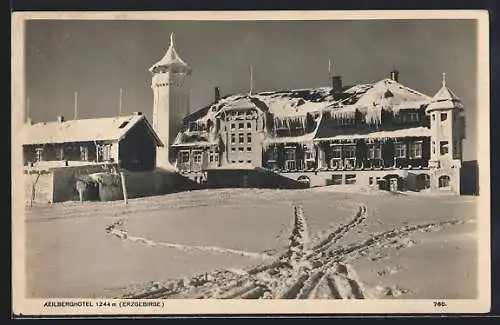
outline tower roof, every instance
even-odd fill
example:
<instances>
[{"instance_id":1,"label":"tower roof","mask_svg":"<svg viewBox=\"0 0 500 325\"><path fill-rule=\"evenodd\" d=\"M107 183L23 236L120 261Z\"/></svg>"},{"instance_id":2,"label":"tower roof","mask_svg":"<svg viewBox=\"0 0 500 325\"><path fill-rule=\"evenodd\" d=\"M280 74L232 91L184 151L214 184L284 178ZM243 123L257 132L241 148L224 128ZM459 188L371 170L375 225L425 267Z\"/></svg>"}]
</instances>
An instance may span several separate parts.
<instances>
[{"instance_id":1,"label":"tower roof","mask_svg":"<svg viewBox=\"0 0 500 325\"><path fill-rule=\"evenodd\" d=\"M174 66L184 68L190 73L192 69L180 58L175 49L174 38L174 33L171 33L170 38L170 44L168 49L162 59L153 65L149 70L150 72L155 73L162 69L162 68L166 68Z\"/></svg>"},{"instance_id":2,"label":"tower roof","mask_svg":"<svg viewBox=\"0 0 500 325\"><path fill-rule=\"evenodd\" d=\"M446 73L443 73L442 82L442 86L440 89L432 98L429 105L426 110L428 112L434 110L446 109L450 109L454 108L463 109L463 105L459 97L453 93L451 89L446 86Z\"/></svg>"}]
</instances>

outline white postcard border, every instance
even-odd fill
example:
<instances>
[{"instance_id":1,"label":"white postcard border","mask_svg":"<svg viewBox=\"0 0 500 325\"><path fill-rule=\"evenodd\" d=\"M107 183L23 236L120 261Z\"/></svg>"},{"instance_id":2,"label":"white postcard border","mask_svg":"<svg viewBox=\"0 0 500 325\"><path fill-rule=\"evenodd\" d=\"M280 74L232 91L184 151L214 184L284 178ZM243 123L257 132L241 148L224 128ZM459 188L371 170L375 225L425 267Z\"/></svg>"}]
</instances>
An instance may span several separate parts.
<instances>
[{"instance_id":1,"label":"white postcard border","mask_svg":"<svg viewBox=\"0 0 500 325\"><path fill-rule=\"evenodd\" d=\"M340 314L441 313L483 313L489 311L491 302L490 203L490 174L489 157L490 153L489 122L489 24L487 11L467 10L424 10L402 11L264 11L152 12L14 12L12 18L12 143L12 257L12 283L13 313L19 315L146 315L227 314ZM24 101L24 22L30 19L124 20L335 20L396 19L474 19L478 21L477 35L478 45L478 120L478 149L479 181L481 192L478 202L477 220L478 232L478 298L473 300L350 300L301 300L297 301L279 300L139 300L111 299L28 299L24 298L25 286L25 260L24 191L16 180L22 179L22 170L14 166L22 166L22 154L16 134L22 124ZM43 307L49 302L56 304L62 301L88 303L93 307ZM133 302L158 302L162 307L130 307L123 304ZM106 304L117 304L112 308Z\"/></svg>"}]
</instances>

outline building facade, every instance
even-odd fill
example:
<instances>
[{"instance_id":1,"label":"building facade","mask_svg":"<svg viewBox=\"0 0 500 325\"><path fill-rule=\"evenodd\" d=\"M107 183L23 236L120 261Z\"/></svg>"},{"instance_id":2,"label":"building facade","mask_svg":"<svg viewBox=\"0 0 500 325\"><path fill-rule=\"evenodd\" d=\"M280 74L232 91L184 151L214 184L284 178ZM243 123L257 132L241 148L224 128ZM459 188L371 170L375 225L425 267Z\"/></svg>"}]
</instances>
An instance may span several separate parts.
<instances>
[{"instance_id":1,"label":"building facade","mask_svg":"<svg viewBox=\"0 0 500 325\"><path fill-rule=\"evenodd\" d=\"M213 103L180 119L182 112L186 112L185 101L174 100L170 92L163 93L166 98L157 101L155 92L155 114L166 116L167 120L158 119L158 133L162 134L169 130L168 157L178 171L199 183L214 184L209 175L221 175L221 171L238 171L242 176L241 184L245 184L245 171L270 171L308 186L347 185L377 186L391 190L417 190L430 189L460 194L460 172L462 157L462 142L465 136L464 107L460 100L448 87L443 73L441 89L431 97L405 86L399 82L399 73L391 70L390 77L368 84L343 85L341 76L333 76L329 87L230 95L222 97L216 87ZM174 53L154 66L153 85L158 77L157 69L170 78L172 71L178 71L182 80L193 71L176 55L172 38L168 53ZM182 83L182 94L188 94L188 83ZM174 134L173 127L177 130L175 138L170 137ZM157 105L161 102L170 104L166 106ZM170 115L161 113L170 109Z\"/></svg>"}]
</instances>

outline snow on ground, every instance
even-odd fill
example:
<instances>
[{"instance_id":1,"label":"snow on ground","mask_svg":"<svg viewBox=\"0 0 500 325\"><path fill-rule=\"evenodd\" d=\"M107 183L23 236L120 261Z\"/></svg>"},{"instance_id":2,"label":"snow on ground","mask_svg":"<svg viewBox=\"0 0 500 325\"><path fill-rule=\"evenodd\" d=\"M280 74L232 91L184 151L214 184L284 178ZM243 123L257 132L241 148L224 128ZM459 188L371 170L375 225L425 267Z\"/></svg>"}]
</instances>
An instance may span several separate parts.
<instances>
[{"instance_id":1,"label":"snow on ground","mask_svg":"<svg viewBox=\"0 0 500 325\"><path fill-rule=\"evenodd\" d=\"M318 245L334 233L334 246L327 249L358 247L341 259L351 264L366 285L391 297L408 298L474 298L476 285L475 199L470 197L435 197L417 194L411 195L374 191L363 193L336 193L332 186L305 190L224 189L194 191L130 200L127 206L120 202L65 203L44 207L35 207L28 210L26 223L27 237L27 284L29 297L115 297L131 286L149 282L184 278L218 269L246 269L252 266L268 263L267 256L278 256L286 251L294 220L293 215L294 207L298 205L302 208L312 246ZM112 235L105 229L118 221L126 231L125 240ZM389 240L374 241L376 245L363 245L379 234L387 234ZM367 206L366 218L353 220L361 205ZM414 231L411 227L424 224L430 225ZM250 296L261 289L255 287Z\"/></svg>"}]
</instances>

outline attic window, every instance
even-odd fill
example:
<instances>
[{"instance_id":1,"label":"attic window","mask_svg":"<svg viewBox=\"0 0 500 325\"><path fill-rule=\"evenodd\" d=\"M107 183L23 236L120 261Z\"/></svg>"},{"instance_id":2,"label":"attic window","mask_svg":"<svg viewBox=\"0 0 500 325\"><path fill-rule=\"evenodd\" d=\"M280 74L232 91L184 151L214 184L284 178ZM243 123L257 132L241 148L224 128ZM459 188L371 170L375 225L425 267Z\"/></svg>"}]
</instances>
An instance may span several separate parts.
<instances>
[{"instance_id":1,"label":"attic window","mask_svg":"<svg viewBox=\"0 0 500 325\"><path fill-rule=\"evenodd\" d=\"M447 113L441 113L440 117L441 121L445 121L447 118Z\"/></svg>"},{"instance_id":2,"label":"attic window","mask_svg":"<svg viewBox=\"0 0 500 325\"><path fill-rule=\"evenodd\" d=\"M190 122L189 125L189 131L198 131L198 124L195 122Z\"/></svg>"},{"instance_id":3,"label":"attic window","mask_svg":"<svg viewBox=\"0 0 500 325\"><path fill-rule=\"evenodd\" d=\"M121 123L119 127L120 129L125 127L129 122L130 121L123 121L125 122Z\"/></svg>"}]
</instances>

